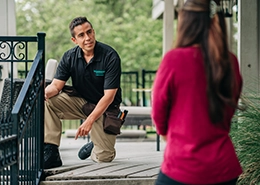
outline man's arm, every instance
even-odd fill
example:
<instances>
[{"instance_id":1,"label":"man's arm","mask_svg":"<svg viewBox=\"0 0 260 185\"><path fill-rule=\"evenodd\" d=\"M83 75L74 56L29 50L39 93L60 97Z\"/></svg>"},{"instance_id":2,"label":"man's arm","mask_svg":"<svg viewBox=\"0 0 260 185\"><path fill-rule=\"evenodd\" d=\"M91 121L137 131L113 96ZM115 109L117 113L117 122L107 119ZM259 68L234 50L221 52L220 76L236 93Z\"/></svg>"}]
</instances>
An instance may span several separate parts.
<instances>
[{"instance_id":1,"label":"man's arm","mask_svg":"<svg viewBox=\"0 0 260 185\"><path fill-rule=\"evenodd\" d=\"M100 100L93 111L92 112L82 124L78 129L77 133L76 134L75 139L79 138L78 137L87 135L91 129L94 122L105 112L108 107L113 101L117 91L117 89L107 89L109 90L104 90L104 95Z\"/></svg>"},{"instance_id":2,"label":"man's arm","mask_svg":"<svg viewBox=\"0 0 260 185\"><path fill-rule=\"evenodd\" d=\"M61 91L64 86L66 82L61 80L55 79L53 79L52 83L45 88L45 99L47 100L52 97L56 95Z\"/></svg>"}]
</instances>

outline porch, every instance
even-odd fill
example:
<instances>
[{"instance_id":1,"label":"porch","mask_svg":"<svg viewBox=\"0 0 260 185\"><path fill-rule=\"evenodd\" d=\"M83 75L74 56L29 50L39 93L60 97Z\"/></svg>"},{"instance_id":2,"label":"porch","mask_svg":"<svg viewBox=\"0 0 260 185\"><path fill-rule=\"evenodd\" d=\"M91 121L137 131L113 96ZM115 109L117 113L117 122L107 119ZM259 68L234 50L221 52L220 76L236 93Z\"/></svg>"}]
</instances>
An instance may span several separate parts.
<instances>
[{"instance_id":1,"label":"porch","mask_svg":"<svg viewBox=\"0 0 260 185\"><path fill-rule=\"evenodd\" d=\"M84 184L93 185L103 184L110 185L118 185L116 184L125 185L153 185L158 174L163 157L164 148L166 143L164 141L160 143L161 147L161 151L156 151L156 136L155 134L146 138L134 138L129 139L125 138L118 138L116 144L116 158L110 163L94 163L91 159L81 160L77 157L78 151L87 141L87 139L79 138L78 140L74 140L74 138L69 138L63 137L61 141L60 152L63 163L62 167L45 170L46 177L44 181L41 181L40 185L58 184L67 185L73 184L74 185Z\"/></svg>"}]
</instances>

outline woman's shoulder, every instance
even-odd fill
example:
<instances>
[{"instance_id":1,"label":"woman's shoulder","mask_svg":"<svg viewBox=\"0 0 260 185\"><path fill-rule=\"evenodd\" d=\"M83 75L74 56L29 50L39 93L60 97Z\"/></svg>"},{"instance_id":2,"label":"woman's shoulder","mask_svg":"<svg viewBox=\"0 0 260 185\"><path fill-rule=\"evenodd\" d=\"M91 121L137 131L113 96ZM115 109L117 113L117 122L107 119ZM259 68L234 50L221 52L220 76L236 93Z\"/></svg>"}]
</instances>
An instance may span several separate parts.
<instances>
[{"instance_id":1,"label":"woman's shoulder","mask_svg":"<svg viewBox=\"0 0 260 185\"><path fill-rule=\"evenodd\" d=\"M200 54L200 50L199 47L196 47L190 46L188 47L174 48L170 50L166 53L164 57L166 60L169 59L175 59L188 60L192 57L201 55Z\"/></svg>"},{"instance_id":2,"label":"woman's shoulder","mask_svg":"<svg viewBox=\"0 0 260 185\"><path fill-rule=\"evenodd\" d=\"M172 55L180 55L190 53L192 53L196 51L199 51L199 47L193 46L187 46L189 47L184 47L174 48L168 51L167 54Z\"/></svg>"}]
</instances>

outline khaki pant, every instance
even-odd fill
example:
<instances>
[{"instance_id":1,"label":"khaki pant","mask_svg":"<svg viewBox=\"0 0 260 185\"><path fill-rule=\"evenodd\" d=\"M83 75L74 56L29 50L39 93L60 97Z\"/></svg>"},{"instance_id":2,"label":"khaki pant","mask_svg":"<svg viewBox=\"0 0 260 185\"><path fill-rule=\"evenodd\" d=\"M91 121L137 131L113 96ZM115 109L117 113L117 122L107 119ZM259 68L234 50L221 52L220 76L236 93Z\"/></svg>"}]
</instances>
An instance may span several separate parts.
<instances>
[{"instance_id":1,"label":"khaki pant","mask_svg":"<svg viewBox=\"0 0 260 185\"><path fill-rule=\"evenodd\" d=\"M62 130L61 119L86 119L86 115L82 112L82 106L87 102L84 98L74 97L69 96L65 93L61 93L51 98L47 101L45 101L45 135L44 142L47 143L54 144L59 146L61 137ZM116 152L114 146L115 146L116 136L114 135L106 134L103 130L103 122L104 116L102 115L92 126L90 133L90 137L93 142L94 146L91 156L92 160L99 162L111 162L115 158Z\"/></svg>"}]
</instances>

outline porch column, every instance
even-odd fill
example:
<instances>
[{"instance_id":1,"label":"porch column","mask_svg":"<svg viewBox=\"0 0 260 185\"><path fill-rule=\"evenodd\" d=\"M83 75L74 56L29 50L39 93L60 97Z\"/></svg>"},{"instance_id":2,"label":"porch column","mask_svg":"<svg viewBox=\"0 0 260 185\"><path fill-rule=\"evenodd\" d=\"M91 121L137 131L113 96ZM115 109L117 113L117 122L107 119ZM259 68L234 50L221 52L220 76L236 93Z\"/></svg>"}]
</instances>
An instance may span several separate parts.
<instances>
[{"instance_id":1,"label":"porch column","mask_svg":"<svg viewBox=\"0 0 260 185\"><path fill-rule=\"evenodd\" d=\"M234 49L232 48L233 42L233 17L229 18L230 17L226 18L225 18L227 29L227 35L228 43L230 51L231 51L235 52L231 49Z\"/></svg>"},{"instance_id":2,"label":"porch column","mask_svg":"<svg viewBox=\"0 0 260 185\"><path fill-rule=\"evenodd\" d=\"M243 89L244 93L255 93L259 94L260 91L259 86L259 73L260 65L259 67L260 59L260 31L259 27L260 23L260 0L238 0L239 13L238 16L239 24L239 28L238 51L238 55L240 63L241 70L243 77L244 83L244 87Z\"/></svg>"},{"instance_id":3,"label":"porch column","mask_svg":"<svg viewBox=\"0 0 260 185\"><path fill-rule=\"evenodd\" d=\"M174 14L174 7L173 0L164 0L164 4L163 21L163 55L173 47L173 38Z\"/></svg>"},{"instance_id":4,"label":"porch column","mask_svg":"<svg viewBox=\"0 0 260 185\"><path fill-rule=\"evenodd\" d=\"M163 19L163 51L162 55L163 55L172 48L173 44L173 40L174 24L174 9L175 5L181 0L153 0L153 4L152 17L154 19Z\"/></svg>"},{"instance_id":5,"label":"porch column","mask_svg":"<svg viewBox=\"0 0 260 185\"><path fill-rule=\"evenodd\" d=\"M0 0L0 21L1 25L0 30L0 35L3 36L15 36L16 34L16 25L15 0ZM2 75L0 78L1 79L0 82L0 97L1 97L4 79L8 77L9 65L8 63L0 63ZM15 64L14 67L14 77L17 77L17 69ZM2 48L0 51L3 52Z\"/></svg>"}]
</instances>

